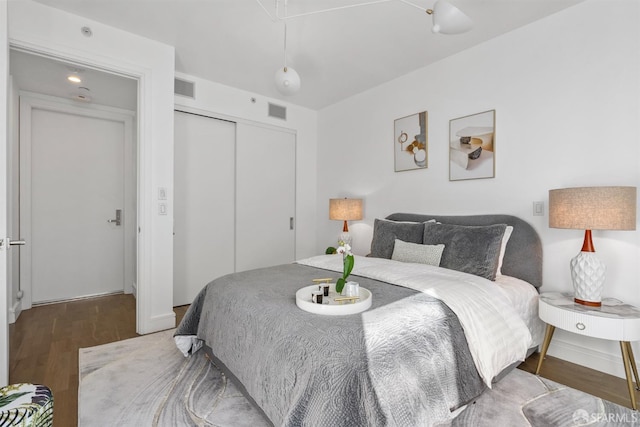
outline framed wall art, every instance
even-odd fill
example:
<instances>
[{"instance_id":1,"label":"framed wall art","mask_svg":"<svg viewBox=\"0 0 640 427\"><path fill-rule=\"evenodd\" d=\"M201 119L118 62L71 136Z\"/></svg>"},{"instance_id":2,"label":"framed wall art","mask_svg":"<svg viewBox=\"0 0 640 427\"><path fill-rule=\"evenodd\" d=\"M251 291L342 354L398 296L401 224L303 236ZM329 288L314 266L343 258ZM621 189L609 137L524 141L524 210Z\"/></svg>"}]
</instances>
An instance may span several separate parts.
<instances>
[{"instance_id":1,"label":"framed wall art","mask_svg":"<svg viewBox=\"0 0 640 427\"><path fill-rule=\"evenodd\" d=\"M449 181L488 178L495 178L495 110L487 111L450 120L449 139Z\"/></svg>"},{"instance_id":2,"label":"framed wall art","mask_svg":"<svg viewBox=\"0 0 640 427\"><path fill-rule=\"evenodd\" d=\"M427 118L427 112L425 111L394 120L394 159L395 171L397 172L415 169L427 168L428 163Z\"/></svg>"}]
</instances>

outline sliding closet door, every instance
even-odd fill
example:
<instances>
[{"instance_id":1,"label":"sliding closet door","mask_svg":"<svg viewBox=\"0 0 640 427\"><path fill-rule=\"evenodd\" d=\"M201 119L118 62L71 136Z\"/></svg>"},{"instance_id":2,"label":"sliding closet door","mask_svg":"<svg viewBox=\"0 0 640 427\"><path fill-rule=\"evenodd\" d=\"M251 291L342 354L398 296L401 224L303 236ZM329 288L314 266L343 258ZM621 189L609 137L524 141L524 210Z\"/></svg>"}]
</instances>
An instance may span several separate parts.
<instances>
[{"instance_id":1,"label":"sliding closet door","mask_svg":"<svg viewBox=\"0 0 640 427\"><path fill-rule=\"evenodd\" d=\"M236 157L236 271L240 271L292 262L295 258L295 134L275 129L237 123Z\"/></svg>"},{"instance_id":2,"label":"sliding closet door","mask_svg":"<svg viewBox=\"0 0 640 427\"><path fill-rule=\"evenodd\" d=\"M234 271L234 175L235 123L176 111L175 116L174 193L174 306L189 304L201 289L211 280Z\"/></svg>"}]
</instances>

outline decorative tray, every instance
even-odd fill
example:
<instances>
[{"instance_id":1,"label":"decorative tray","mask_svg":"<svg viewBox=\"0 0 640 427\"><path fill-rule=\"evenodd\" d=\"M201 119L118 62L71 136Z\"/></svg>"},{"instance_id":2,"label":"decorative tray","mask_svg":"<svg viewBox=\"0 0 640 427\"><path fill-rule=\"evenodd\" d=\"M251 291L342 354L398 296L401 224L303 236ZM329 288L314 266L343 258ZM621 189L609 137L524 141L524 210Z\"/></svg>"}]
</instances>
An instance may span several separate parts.
<instances>
[{"instance_id":1,"label":"decorative tray","mask_svg":"<svg viewBox=\"0 0 640 427\"><path fill-rule=\"evenodd\" d=\"M335 292L335 283L330 283L329 297L323 297L323 303L320 304L312 302L312 292L318 290L318 285L312 285L299 289L296 293L296 305L301 309L312 313L326 315L346 315L360 313L365 311L372 306L372 295L370 291L363 287L359 287L359 299L353 301L336 301L336 298L342 298L343 297Z\"/></svg>"}]
</instances>

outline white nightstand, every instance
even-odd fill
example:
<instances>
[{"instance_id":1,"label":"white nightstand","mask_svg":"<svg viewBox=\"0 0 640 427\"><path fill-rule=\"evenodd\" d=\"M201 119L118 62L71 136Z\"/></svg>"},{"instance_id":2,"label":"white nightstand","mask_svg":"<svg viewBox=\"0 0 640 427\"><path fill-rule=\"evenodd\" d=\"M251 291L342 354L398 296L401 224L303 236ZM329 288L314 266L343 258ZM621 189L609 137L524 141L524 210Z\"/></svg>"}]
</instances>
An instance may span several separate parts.
<instances>
[{"instance_id":1,"label":"white nightstand","mask_svg":"<svg viewBox=\"0 0 640 427\"><path fill-rule=\"evenodd\" d=\"M542 293L539 299L539 316L547 325L545 336L536 372L538 375L556 327L571 332L591 337L619 341L621 349L632 408L637 409L631 369L635 378L637 390L640 390L640 383L637 369L630 341L640 341L640 309L624 303L616 299L609 298L603 299L601 307L592 307L578 304L573 301L573 295L568 293Z\"/></svg>"}]
</instances>

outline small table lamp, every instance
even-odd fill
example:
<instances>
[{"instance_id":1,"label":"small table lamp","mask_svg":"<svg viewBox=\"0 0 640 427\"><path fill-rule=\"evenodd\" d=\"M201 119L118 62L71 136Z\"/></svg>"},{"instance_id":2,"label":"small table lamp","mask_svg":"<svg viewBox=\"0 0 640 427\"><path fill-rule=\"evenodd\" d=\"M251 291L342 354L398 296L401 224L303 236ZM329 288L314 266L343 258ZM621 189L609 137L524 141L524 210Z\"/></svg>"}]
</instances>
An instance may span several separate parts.
<instances>
[{"instance_id":1,"label":"small table lamp","mask_svg":"<svg viewBox=\"0 0 640 427\"><path fill-rule=\"evenodd\" d=\"M343 226L343 232L340 236L340 240L347 244L351 244L351 237L349 233L347 221L352 220L362 220L362 199L349 199L345 198L343 199L330 199L329 210L329 219L334 220L340 220L344 221Z\"/></svg>"},{"instance_id":2,"label":"small table lamp","mask_svg":"<svg viewBox=\"0 0 640 427\"><path fill-rule=\"evenodd\" d=\"M587 187L556 189L549 191L549 227L554 228L581 229L585 230L584 242L580 253L570 261L570 267L574 290L574 299L577 303L597 307L601 306L602 293L605 279L605 264L595 256L595 251L592 240L591 230L636 230L636 187L617 187Z\"/></svg>"}]
</instances>

